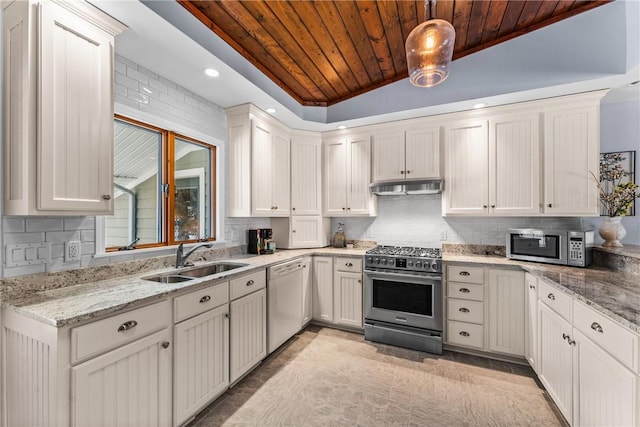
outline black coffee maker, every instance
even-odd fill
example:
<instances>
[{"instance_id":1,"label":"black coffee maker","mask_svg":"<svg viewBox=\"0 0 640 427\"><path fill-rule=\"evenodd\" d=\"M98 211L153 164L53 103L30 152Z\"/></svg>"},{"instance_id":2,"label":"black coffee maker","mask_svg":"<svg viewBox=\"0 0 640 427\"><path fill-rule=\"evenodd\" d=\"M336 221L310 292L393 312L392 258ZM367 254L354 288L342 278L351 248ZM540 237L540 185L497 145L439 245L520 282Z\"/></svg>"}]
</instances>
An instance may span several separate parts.
<instances>
[{"instance_id":1,"label":"black coffee maker","mask_svg":"<svg viewBox=\"0 0 640 427\"><path fill-rule=\"evenodd\" d=\"M253 254L272 254L275 252L273 250L267 248L269 242L272 238L272 233L273 233L271 228L265 228L261 229L252 229L248 230L248 253Z\"/></svg>"}]
</instances>

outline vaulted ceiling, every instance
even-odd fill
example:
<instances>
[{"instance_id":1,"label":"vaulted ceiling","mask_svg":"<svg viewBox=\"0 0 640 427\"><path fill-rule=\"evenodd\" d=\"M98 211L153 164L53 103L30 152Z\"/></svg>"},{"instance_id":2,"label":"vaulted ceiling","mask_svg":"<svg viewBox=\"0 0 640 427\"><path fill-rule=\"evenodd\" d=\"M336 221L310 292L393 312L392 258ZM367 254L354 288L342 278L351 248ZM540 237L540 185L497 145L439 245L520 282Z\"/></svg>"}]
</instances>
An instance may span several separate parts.
<instances>
[{"instance_id":1,"label":"vaulted ceiling","mask_svg":"<svg viewBox=\"0 0 640 427\"><path fill-rule=\"evenodd\" d=\"M407 77L407 70L404 43L410 31L424 19L424 2L410 0L341 0L337 1L315 0L235 0L203 1L177 0L190 12L301 104L307 106L328 106ZM454 56L455 60L607 3L612 0L577 1L571 0L437 0L434 16L452 23L456 31Z\"/></svg>"}]
</instances>

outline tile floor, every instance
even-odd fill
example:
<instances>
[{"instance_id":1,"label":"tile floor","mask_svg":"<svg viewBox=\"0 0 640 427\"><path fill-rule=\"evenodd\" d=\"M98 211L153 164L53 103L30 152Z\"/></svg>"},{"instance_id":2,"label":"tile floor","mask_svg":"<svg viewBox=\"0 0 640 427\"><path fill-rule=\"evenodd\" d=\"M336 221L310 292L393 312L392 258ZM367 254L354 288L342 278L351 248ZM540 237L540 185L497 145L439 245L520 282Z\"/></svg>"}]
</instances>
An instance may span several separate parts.
<instances>
[{"instance_id":1,"label":"tile floor","mask_svg":"<svg viewBox=\"0 0 640 427\"><path fill-rule=\"evenodd\" d=\"M500 426L561 426L565 424L546 394L536 381L532 370L528 367L451 352L441 356L367 342L362 335L311 325L197 416L189 427L222 426Z\"/></svg>"}]
</instances>

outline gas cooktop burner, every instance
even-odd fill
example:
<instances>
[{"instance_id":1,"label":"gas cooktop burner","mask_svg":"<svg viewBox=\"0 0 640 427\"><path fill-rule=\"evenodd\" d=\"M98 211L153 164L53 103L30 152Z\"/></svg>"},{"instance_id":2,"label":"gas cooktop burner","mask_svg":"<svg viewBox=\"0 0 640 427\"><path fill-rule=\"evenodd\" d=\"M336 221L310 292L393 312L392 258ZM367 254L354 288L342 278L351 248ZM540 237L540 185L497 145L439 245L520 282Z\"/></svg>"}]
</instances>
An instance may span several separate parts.
<instances>
[{"instance_id":1,"label":"gas cooktop burner","mask_svg":"<svg viewBox=\"0 0 640 427\"><path fill-rule=\"evenodd\" d=\"M441 250L436 248L401 247L399 246L378 246L372 249L371 249L366 252L367 255L377 255L400 256L427 258L441 258Z\"/></svg>"}]
</instances>

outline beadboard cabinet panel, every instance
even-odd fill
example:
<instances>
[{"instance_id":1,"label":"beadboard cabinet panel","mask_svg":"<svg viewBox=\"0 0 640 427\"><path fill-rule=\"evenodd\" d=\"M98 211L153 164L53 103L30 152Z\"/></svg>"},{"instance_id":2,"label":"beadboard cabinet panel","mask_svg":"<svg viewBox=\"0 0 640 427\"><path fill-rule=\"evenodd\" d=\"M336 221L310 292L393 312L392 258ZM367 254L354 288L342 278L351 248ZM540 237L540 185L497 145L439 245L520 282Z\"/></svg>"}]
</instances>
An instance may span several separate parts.
<instances>
[{"instance_id":1,"label":"beadboard cabinet panel","mask_svg":"<svg viewBox=\"0 0 640 427\"><path fill-rule=\"evenodd\" d=\"M234 383L261 361L267 355L266 326L266 290L262 289L256 292L232 301L230 305L230 382Z\"/></svg>"}]
</instances>

